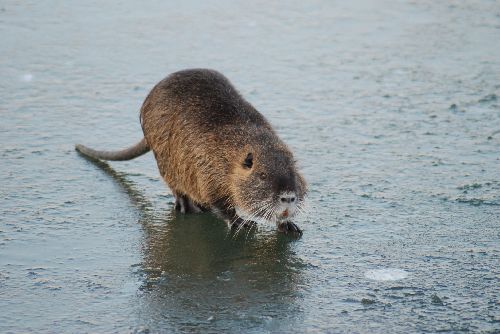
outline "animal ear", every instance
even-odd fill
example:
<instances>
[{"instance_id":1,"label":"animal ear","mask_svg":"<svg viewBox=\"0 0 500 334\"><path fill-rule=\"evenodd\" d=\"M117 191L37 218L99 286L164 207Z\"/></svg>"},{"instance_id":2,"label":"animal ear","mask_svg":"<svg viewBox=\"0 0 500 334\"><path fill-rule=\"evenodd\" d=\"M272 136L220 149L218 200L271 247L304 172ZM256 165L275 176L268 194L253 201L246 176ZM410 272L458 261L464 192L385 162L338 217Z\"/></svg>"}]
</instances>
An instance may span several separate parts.
<instances>
[{"instance_id":1,"label":"animal ear","mask_svg":"<svg viewBox=\"0 0 500 334\"><path fill-rule=\"evenodd\" d=\"M248 169L252 168L253 164L253 155L252 153L248 153L243 163L243 167Z\"/></svg>"}]
</instances>

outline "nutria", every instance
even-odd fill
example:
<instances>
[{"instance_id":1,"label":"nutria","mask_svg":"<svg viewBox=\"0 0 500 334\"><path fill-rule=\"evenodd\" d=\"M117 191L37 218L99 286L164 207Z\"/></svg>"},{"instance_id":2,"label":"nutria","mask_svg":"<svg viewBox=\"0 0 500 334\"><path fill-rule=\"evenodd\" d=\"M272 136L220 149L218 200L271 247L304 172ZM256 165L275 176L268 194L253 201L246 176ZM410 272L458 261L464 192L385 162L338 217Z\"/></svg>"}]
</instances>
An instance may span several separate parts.
<instances>
[{"instance_id":1,"label":"nutria","mask_svg":"<svg viewBox=\"0 0 500 334\"><path fill-rule=\"evenodd\" d=\"M191 69L173 73L158 83L148 95L141 108L140 117L144 138L134 146L121 151L98 151L76 144L77 151L93 158L108 160L130 160L152 150L155 156L160 173L176 198L175 208L183 213L192 212L211 211L228 222L233 227L254 226L254 220L276 221L279 231L302 234L301 229L289 220L301 209L306 191L306 183L296 167L292 153L261 114L240 95L226 77L214 70L202 69Z\"/></svg>"}]
</instances>

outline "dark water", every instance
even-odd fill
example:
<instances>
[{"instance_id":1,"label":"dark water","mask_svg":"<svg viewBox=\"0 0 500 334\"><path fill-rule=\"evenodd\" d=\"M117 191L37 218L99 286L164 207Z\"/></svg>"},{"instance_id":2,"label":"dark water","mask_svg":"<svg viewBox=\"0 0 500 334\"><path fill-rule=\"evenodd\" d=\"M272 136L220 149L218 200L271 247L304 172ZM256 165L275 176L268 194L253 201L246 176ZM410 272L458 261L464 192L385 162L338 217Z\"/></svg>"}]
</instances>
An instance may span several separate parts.
<instances>
[{"instance_id":1,"label":"dark water","mask_svg":"<svg viewBox=\"0 0 500 334\"><path fill-rule=\"evenodd\" d=\"M316 1L279 3L197 2L28 2L2 1L0 7L0 332L374 332L499 332L500 324L500 3L498 1L417 1ZM142 138L137 111L150 88L168 73L189 67L211 67L225 73L241 91L271 122L293 149L310 184L309 213L296 220L306 233L297 242L277 234L271 226L261 226L254 236L231 238L224 224L209 215L175 216L171 194L161 181L151 154L129 162L98 166L75 153L73 143L112 149L124 147Z\"/></svg>"}]
</instances>

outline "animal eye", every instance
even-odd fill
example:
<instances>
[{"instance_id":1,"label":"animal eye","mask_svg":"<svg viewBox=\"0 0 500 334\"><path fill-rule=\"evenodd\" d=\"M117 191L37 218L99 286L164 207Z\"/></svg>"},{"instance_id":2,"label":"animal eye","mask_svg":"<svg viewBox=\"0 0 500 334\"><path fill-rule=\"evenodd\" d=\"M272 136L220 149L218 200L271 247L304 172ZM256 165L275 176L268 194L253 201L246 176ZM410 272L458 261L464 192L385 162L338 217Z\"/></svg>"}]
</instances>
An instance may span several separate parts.
<instances>
[{"instance_id":1,"label":"animal eye","mask_svg":"<svg viewBox=\"0 0 500 334\"><path fill-rule=\"evenodd\" d=\"M248 169L252 168L253 164L253 154L249 152L243 163L243 167Z\"/></svg>"},{"instance_id":2,"label":"animal eye","mask_svg":"<svg viewBox=\"0 0 500 334\"><path fill-rule=\"evenodd\" d=\"M259 174L259 177L263 180L267 178L267 174L263 172Z\"/></svg>"}]
</instances>

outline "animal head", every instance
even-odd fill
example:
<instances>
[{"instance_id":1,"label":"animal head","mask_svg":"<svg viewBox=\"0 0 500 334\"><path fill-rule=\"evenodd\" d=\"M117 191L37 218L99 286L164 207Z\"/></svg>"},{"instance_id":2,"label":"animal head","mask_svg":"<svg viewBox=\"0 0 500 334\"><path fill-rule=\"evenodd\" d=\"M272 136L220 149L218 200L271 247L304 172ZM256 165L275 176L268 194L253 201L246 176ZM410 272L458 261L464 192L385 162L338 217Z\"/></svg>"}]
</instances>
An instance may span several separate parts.
<instances>
[{"instance_id":1,"label":"animal head","mask_svg":"<svg viewBox=\"0 0 500 334\"><path fill-rule=\"evenodd\" d=\"M231 194L238 215L245 219L252 220L261 219L279 223L294 217L303 207L307 187L304 179L297 169L292 154L284 144L268 143L264 142L257 145L245 145L237 157L233 167Z\"/></svg>"}]
</instances>

